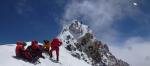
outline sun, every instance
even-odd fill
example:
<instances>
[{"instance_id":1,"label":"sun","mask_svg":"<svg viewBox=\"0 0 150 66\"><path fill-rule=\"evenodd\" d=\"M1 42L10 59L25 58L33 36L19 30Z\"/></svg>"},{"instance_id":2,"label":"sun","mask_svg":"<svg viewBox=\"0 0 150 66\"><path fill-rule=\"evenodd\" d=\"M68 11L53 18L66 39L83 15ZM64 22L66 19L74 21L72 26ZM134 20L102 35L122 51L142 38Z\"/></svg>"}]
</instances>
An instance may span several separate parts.
<instances>
[{"instance_id":1,"label":"sun","mask_svg":"<svg viewBox=\"0 0 150 66\"><path fill-rule=\"evenodd\" d=\"M135 2L132 4L135 6L139 5Z\"/></svg>"}]
</instances>

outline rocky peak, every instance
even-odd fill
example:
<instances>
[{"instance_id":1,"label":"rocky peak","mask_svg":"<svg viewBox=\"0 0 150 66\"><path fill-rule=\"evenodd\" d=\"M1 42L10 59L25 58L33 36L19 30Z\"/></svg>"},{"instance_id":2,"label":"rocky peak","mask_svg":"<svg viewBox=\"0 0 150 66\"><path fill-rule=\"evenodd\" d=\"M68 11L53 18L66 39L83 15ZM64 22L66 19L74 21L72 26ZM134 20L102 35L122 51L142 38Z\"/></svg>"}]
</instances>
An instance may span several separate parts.
<instances>
[{"instance_id":1,"label":"rocky peak","mask_svg":"<svg viewBox=\"0 0 150 66\"><path fill-rule=\"evenodd\" d=\"M129 66L129 64L121 60L116 58L109 50L109 48L107 44L102 44L104 43L99 40L95 39L95 37L92 33L92 29L91 31L88 26L80 23L80 21L74 20L72 24L67 25L65 29L62 30L65 31L61 33L59 37L63 40L63 44L66 44L64 45L67 50L70 51L70 54L75 57L79 59L83 60L88 63L92 65L93 66Z\"/></svg>"},{"instance_id":2,"label":"rocky peak","mask_svg":"<svg viewBox=\"0 0 150 66\"><path fill-rule=\"evenodd\" d=\"M82 24L78 21L73 21L73 23L71 23L69 27L69 31L75 36L77 36L77 37L83 33L82 26Z\"/></svg>"}]
</instances>

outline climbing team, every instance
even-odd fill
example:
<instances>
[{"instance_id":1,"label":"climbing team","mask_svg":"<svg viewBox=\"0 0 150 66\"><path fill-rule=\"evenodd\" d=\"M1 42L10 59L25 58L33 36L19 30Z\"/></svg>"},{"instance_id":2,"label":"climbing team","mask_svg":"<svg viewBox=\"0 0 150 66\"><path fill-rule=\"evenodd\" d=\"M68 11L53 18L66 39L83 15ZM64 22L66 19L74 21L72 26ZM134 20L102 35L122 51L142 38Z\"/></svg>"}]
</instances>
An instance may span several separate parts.
<instances>
[{"instance_id":1,"label":"climbing team","mask_svg":"<svg viewBox=\"0 0 150 66\"><path fill-rule=\"evenodd\" d=\"M21 41L17 41L16 44L16 48L15 53L16 51L16 57L19 58L20 58L27 61L32 63L36 63L37 62L39 58L41 58L45 59L45 57L41 54L43 53L47 53L51 59L53 56L52 52L53 53L54 50L56 53L56 61L59 61L59 46L63 45L62 44L61 40L59 38L55 38L51 41L45 40L42 41L44 42L43 45L38 44L38 41L34 40L31 41L31 45L30 46L29 44L27 48L25 48L27 45L25 42Z\"/></svg>"}]
</instances>

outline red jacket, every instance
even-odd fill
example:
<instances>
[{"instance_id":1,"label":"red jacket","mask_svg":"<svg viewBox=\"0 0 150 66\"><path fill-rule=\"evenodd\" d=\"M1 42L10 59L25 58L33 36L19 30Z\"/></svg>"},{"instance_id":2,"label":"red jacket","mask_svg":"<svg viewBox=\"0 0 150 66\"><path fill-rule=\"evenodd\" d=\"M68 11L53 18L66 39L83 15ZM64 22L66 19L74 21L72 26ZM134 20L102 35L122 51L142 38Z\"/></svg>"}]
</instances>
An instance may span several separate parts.
<instances>
[{"instance_id":1,"label":"red jacket","mask_svg":"<svg viewBox=\"0 0 150 66\"><path fill-rule=\"evenodd\" d=\"M28 60L30 61L32 59L32 55L30 53L29 49L26 49L24 53L24 57Z\"/></svg>"},{"instance_id":2,"label":"red jacket","mask_svg":"<svg viewBox=\"0 0 150 66\"><path fill-rule=\"evenodd\" d=\"M34 42L31 46L32 51L33 53L37 53L40 48L41 47L37 44L34 44Z\"/></svg>"},{"instance_id":3,"label":"red jacket","mask_svg":"<svg viewBox=\"0 0 150 66\"><path fill-rule=\"evenodd\" d=\"M25 49L24 48L23 44L21 42L17 42L16 51L16 56L22 55Z\"/></svg>"},{"instance_id":4,"label":"red jacket","mask_svg":"<svg viewBox=\"0 0 150 66\"><path fill-rule=\"evenodd\" d=\"M57 47L58 47L63 43L57 38L53 39L53 41L51 42L51 46L52 48Z\"/></svg>"}]
</instances>

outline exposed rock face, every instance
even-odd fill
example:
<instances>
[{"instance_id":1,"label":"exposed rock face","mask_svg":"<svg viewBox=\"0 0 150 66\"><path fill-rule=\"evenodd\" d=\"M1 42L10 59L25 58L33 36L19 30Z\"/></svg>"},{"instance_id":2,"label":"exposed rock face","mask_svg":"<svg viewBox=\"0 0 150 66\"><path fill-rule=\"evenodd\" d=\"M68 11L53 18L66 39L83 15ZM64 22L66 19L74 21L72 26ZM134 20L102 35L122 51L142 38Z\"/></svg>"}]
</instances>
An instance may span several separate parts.
<instances>
[{"instance_id":1,"label":"exposed rock face","mask_svg":"<svg viewBox=\"0 0 150 66\"><path fill-rule=\"evenodd\" d=\"M88 26L82 24L78 21L73 21L73 23L69 25L68 25L65 27L64 28L59 36L62 39L65 46L68 51L70 51L71 55L79 59L83 60L88 63L92 65L93 66L130 66L129 64L121 60L116 58L109 50L109 46L108 48L107 44L103 44L101 41L97 40L95 36L92 34L92 30L90 30Z\"/></svg>"}]
</instances>

